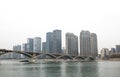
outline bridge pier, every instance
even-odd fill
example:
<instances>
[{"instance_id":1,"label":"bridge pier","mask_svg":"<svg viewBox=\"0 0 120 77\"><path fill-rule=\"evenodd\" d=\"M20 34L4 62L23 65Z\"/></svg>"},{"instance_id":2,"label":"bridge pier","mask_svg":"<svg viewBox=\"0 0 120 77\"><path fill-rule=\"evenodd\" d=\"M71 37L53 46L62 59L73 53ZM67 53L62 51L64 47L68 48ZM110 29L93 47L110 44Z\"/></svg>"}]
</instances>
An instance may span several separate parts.
<instances>
[{"instance_id":1,"label":"bridge pier","mask_svg":"<svg viewBox=\"0 0 120 77\"><path fill-rule=\"evenodd\" d=\"M34 57L37 56L34 52L32 55L32 58L36 58Z\"/></svg>"}]
</instances>

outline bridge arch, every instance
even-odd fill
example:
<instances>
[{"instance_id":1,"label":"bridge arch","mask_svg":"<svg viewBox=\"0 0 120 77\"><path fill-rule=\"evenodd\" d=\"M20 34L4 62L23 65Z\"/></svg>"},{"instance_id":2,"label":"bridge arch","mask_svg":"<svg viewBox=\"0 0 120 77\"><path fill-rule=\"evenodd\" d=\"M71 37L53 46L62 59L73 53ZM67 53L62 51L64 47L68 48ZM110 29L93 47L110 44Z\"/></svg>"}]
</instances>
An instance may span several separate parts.
<instances>
[{"instance_id":1,"label":"bridge arch","mask_svg":"<svg viewBox=\"0 0 120 77\"><path fill-rule=\"evenodd\" d=\"M47 59L49 57L53 59L54 59L58 58L54 55L50 54L46 54L42 53L42 54L36 56L33 58L40 59L38 58L43 59Z\"/></svg>"},{"instance_id":2,"label":"bridge arch","mask_svg":"<svg viewBox=\"0 0 120 77\"><path fill-rule=\"evenodd\" d=\"M78 57L74 57L74 59L82 59L82 60L86 58L87 57L81 56L76 56Z\"/></svg>"},{"instance_id":3,"label":"bridge arch","mask_svg":"<svg viewBox=\"0 0 120 77\"><path fill-rule=\"evenodd\" d=\"M91 56L87 57L91 60L95 60L95 58Z\"/></svg>"},{"instance_id":4,"label":"bridge arch","mask_svg":"<svg viewBox=\"0 0 120 77\"><path fill-rule=\"evenodd\" d=\"M13 53L24 54L22 55L26 56L30 58L32 58L32 55L29 54L25 52L19 51L15 51L7 50L1 51L0 49L0 56L8 53Z\"/></svg>"},{"instance_id":5,"label":"bridge arch","mask_svg":"<svg viewBox=\"0 0 120 77\"><path fill-rule=\"evenodd\" d=\"M58 59L73 59L73 57L69 55L62 55L58 57L56 58Z\"/></svg>"}]
</instances>

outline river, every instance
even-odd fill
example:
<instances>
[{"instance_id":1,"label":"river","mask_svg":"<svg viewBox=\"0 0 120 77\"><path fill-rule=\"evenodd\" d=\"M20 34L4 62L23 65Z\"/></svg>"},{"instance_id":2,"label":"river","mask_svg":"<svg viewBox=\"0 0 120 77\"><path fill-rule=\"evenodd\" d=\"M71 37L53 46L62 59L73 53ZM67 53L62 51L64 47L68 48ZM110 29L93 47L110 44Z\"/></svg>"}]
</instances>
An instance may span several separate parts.
<instances>
[{"instance_id":1,"label":"river","mask_svg":"<svg viewBox=\"0 0 120 77\"><path fill-rule=\"evenodd\" d=\"M1 61L0 68L0 77L120 77L120 61L108 61L92 62L69 62L71 61L67 62L65 61L57 62L51 62L41 61L40 63L28 64L30 63L25 64L15 61L16 62L8 61Z\"/></svg>"}]
</instances>

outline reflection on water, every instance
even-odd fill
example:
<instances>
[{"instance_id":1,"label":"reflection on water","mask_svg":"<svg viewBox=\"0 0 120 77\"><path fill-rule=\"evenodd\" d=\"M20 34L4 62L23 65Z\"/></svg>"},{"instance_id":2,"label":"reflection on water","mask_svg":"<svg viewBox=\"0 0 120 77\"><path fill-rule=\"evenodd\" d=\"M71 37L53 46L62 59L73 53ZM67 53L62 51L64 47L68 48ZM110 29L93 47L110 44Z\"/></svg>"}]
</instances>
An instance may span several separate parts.
<instances>
[{"instance_id":1,"label":"reflection on water","mask_svg":"<svg viewBox=\"0 0 120 77\"><path fill-rule=\"evenodd\" d=\"M67 64L64 62L62 62L61 65L61 77L66 77L66 72L67 68L66 70Z\"/></svg>"},{"instance_id":2,"label":"reflection on water","mask_svg":"<svg viewBox=\"0 0 120 77\"><path fill-rule=\"evenodd\" d=\"M108 63L104 62L100 62L98 63L99 67L99 74L98 72L99 77L120 77L120 62L118 61L114 61L112 62L106 62ZM101 68L100 69L100 67L101 67Z\"/></svg>"},{"instance_id":3,"label":"reflection on water","mask_svg":"<svg viewBox=\"0 0 120 77\"><path fill-rule=\"evenodd\" d=\"M1 64L0 67L0 77L120 77L120 62L109 62L111 61L105 62L67 62L64 61L60 62L42 62L35 64L23 64L19 63L18 65L18 62L14 62L10 64Z\"/></svg>"},{"instance_id":4,"label":"reflection on water","mask_svg":"<svg viewBox=\"0 0 120 77\"><path fill-rule=\"evenodd\" d=\"M76 62L66 62L68 63L63 62L61 65L61 77L99 77L97 76L98 74L98 67L96 62L82 62L84 63Z\"/></svg>"},{"instance_id":5,"label":"reflection on water","mask_svg":"<svg viewBox=\"0 0 120 77\"><path fill-rule=\"evenodd\" d=\"M96 62L85 62L81 64L80 67L80 76L83 77L98 77L98 63Z\"/></svg>"}]
</instances>

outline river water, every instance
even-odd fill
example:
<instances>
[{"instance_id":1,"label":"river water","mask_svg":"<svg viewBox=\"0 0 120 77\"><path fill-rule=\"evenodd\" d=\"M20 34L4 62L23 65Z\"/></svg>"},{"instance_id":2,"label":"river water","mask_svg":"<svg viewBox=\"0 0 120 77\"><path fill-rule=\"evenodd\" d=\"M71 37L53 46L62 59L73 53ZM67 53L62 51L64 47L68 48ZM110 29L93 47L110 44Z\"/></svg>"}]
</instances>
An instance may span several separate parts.
<instances>
[{"instance_id":1,"label":"river water","mask_svg":"<svg viewBox=\"0 0 120 77\"><path fill-rule=\"evenodd\" d=\"M64 61L58 62L47 62L41 61L40 63L30 64L29 63L25 64L18 62L6 61L8 62L2 61L1 60L0 69L0 77L120 77L120 62L118 61L109 61L93 62L68 62Z\"/></svg>"}]
</instances>

